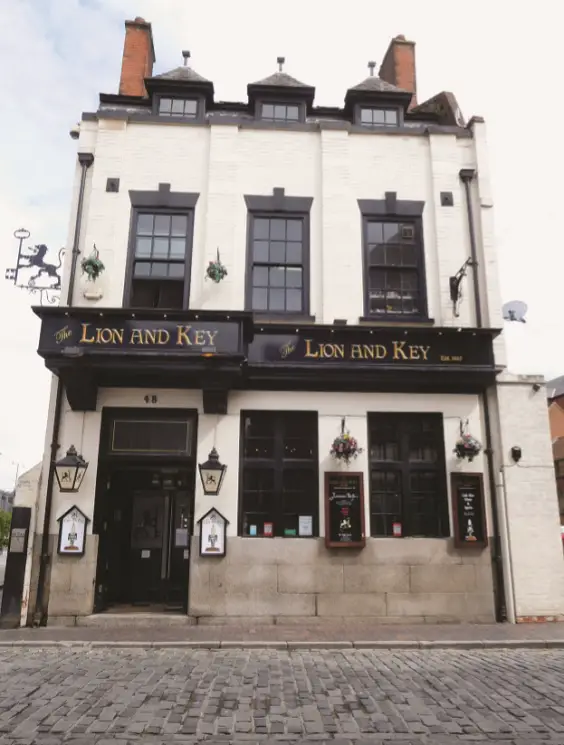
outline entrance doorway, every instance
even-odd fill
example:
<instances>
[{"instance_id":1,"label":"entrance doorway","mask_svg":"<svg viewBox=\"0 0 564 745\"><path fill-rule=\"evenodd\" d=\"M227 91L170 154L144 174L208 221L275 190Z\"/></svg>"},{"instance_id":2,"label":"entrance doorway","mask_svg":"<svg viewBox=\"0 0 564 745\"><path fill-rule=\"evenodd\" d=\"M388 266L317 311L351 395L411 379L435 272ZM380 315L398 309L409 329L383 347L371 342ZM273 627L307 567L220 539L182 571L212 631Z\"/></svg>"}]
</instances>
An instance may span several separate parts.
<instances>
[{"instance_id":1,"label":"entrance doorway","mask_svg":"<svg viewBox=\"0 0 564 745\"><path fill-rule=\"evenodd\" d=\"M193 494L194 474L190 468L159 466L153 467L115 466L108 471L103 508L98 511L99 558L98 565L96 610L132 610L162 612L187 612L190 544L193 522Z\"/></svg>"}]
</instances>

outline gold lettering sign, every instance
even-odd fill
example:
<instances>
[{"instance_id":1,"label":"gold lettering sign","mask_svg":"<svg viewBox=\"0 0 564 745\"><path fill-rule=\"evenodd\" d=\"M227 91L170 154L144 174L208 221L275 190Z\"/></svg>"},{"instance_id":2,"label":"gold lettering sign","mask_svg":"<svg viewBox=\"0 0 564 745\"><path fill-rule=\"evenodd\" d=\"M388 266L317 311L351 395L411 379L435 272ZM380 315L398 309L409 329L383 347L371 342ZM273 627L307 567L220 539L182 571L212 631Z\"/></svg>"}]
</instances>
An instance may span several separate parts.
<instances>
[{"instance_id":1,"label":"gold lettering sign","mask_svg":"<svg viewBox=\"0 0 564 745\"><path fill-rule=\"evenodd\" d=\"M171 343L177 347L188 347L196 351L215 347L218 331L198 328L191 325L178 324L175 328L148 328L140 327L132 329L96 326L91 323L81 323L81 337L79 343L85 345L98 345L105 346L118 345L137 346L163 346ZM72 334L66 327L56 333L55 337L58 344Z\"/></svg>"},{"instance_id":2,"label":"gold lettering sign","mask_svg":"<svg viewBox=\"0 0 564 745\"><path fill-rule=\"evenodd\" d=\"M343 343L321 342L306 338L304 339L305 347L304 358L308 359L357 360L383 360L388 359L398 361L429 361L428 357L431 347L430 345L422 345L410 344L406 341L392 341L388 344L363 344L355 343L348 345ZM283 360L286 356L282 351L291 344L290 342L279 350ZM441 357L442 362L446 359Z\"/></svg>"}]
</instances>

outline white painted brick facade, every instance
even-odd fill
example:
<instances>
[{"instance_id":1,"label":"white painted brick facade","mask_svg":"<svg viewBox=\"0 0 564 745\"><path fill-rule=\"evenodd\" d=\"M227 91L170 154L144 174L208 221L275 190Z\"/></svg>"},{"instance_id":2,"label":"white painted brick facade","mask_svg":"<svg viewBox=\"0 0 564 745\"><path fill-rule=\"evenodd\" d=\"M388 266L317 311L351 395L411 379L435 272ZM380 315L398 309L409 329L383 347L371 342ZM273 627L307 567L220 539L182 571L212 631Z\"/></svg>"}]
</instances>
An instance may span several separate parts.
<instances>
[{"instance_id":1,"label":"white painted brick facade","mask_svg":"<svg viewBox=\"0 0 564 745\"><path fill-rule=\"evenodd\" d=\"M104 297L93 303L84 298L85 280L78 280L72 304L103 308L122 306L131 211L128 190L156 190L159 183L170 183L173 191L200 193L195 213L190 299L192 309L244 310L247 230L246 194L271 196L274 187L283 187L288 196L313 197L310 228L310 311L318 323L331 324L336 317L355 325L364 313L363 294L361 220L357 199L383 199L386 191L395 191L399 200L424 200L423 226L429 316L436 326L476 326L471 269L462 285L464 297L458 319L453 316L448 280L470 256L467 209L459 169L476 168L478 177L472 186L478 243L484 326L502 326L484 123L472 124L473 138L458 138L452 134L413 135L361 134L324 128L316 132L255 129L231 125L183 126L171 123L154 125L103 119L82 124L78 150L95 153L95 161L88 173L80 249L86 255L95 243L107 268L99 283ZM340 419L346 413L349 427L366 447L368 411L442 412L444 419L447 472L462 468L452 454L460 419L469 419L470 431L484 442L485 433L480 401L477 395L278 393L231 392L227 417L203 415L201 391L176 390L100 389L97 412L72 412L66 404L58 441L75 444L91 462L80 492L81 508L93 514L102 408L106 406L143 406L146 393L158 395L157 407L195 407L199 413L198 462L205 460L214 442L229 467L222 491L215 504L230 521L228 536L237 536L239 415L242 408L311 409L319 413L320 491L320 536L324 536L322 501L323 471L335 469L325 454L338 431ZM558 513L543 392L532 395L529 382L505 382L492 391L495 457L499 465L508 465L510 445L517 444L524 450L523 468L505 468L507 506L501 496L500 517L508 601L516 617L564 615L564 561L559 540ZM204 281L204 268L219 248L230 275L218 285ZM77 498L55 492L50 533L56 532L56 520ZM210 507L198 481L196 485L196 520ZM486 473L486 461L482 454L462 469ZM494 343L497 365L506 363L502 336ZM454 207L440 206L440 191L453 191ZM119 194L105 192L108 177L120 178ZM492 534L491 497L486 476L488 534ZM77 165L70 234L74 226L79 176ZM369 484L366 453L356 462ZM474 615L487 617L491 608ZM45 499L46 477L40 492ZM44 474L49 461L46 447Z\"/></svg>"}]
</instances>

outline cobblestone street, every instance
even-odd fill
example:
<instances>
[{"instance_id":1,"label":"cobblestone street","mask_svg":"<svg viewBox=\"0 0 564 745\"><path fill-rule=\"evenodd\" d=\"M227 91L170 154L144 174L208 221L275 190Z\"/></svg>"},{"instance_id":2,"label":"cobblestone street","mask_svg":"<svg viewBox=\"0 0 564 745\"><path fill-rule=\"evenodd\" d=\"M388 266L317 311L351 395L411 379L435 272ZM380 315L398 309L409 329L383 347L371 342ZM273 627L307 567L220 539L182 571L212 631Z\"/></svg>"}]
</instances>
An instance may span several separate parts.
<instances>
[{"instance_id":1,"label":"cobblestone street","mask_svg":"<svg viewBox=\"0 0 564 745\"><path fill-rule=\"evenodd\" d=\"M111 742L170 743L269 741L356 743L392 742L396 745L475 742L532 743L541 742L564 743L564 650L488 650L379 651L369 650L287 651L273 650L87 649L71 648L10 648L0 649L0 745L68 742L107 745Z\"/></svg>"}]
</instances>

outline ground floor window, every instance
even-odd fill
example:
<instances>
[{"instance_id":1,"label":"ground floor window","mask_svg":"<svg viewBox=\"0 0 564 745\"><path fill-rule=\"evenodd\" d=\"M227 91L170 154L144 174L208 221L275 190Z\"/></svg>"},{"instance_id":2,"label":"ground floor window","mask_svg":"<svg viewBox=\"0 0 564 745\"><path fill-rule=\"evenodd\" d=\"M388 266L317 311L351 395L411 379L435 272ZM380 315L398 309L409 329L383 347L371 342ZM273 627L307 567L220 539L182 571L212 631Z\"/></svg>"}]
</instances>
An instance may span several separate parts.
<instances>
[{"instance_id":1,"label":"ground floor window","mask_svg":"<svg viewBox=\"0 0 564 745\"><path fill-rule=\"evenodd\" d=\"M253 537L267 536L290 537L318 536L318 425L316 412L296 412L248 411L241 414L241 457L240 520L239 531L241 535Z\"/></svg>"},{"instance_id":2,"label":"ground floor window","mask_svg":"<svg viewBox=\"0 0 564 745\"><path fill-rule=\"evenodd\" d=\"M412 414L380 413L368 415L369 435L370 505L371 536L394 536L394 524L402 536L444 537L450 535L444 449L443 418L441 414Z\"/></svg>"}]
</instances>

